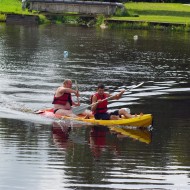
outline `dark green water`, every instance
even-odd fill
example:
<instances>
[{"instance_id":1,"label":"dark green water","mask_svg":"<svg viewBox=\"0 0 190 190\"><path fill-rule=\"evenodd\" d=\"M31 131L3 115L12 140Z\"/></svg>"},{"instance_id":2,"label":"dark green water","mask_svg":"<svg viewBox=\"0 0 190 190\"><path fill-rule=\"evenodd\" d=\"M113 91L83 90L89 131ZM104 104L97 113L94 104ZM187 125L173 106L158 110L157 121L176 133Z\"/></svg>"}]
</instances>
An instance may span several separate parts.
<instances>
[{"instance_id":1,"label":"dark green water","mask_svg":"<svg viewBox=\"0 0 190 190\"><path fill-rule=\"evenodd\" d=\"M97 30L93 28L88 28L61 26L56 25L33 27L0 25L0 156L0 189L8 190L17 189L39 190L62 189L170 189L190 189L190 142L189 138L190 127L190 33L172 33L153 31L115 30ZM144 86L125 93L123 97L118 101L110 103L110 109L116 109L120 107L129 107L133 113L153 113L154 122L152 131L126 130L127 136L122 135L108 129L85 126L79 123L66 121L58 122L31 113L35 110L52 106L51 102L55 89L62 83L65 78L70 78L78 81L81 94L81 102L89 103L89 97L95 90L96 84L103 81L111 93L117 92L119 88L123 88L145 81ZM64 51L68 51L68 58L64 58ZM134 35L138 35L138 40L134 40ZM68 132L68 127L72 128Z\"/></svg>"}]
</instances>

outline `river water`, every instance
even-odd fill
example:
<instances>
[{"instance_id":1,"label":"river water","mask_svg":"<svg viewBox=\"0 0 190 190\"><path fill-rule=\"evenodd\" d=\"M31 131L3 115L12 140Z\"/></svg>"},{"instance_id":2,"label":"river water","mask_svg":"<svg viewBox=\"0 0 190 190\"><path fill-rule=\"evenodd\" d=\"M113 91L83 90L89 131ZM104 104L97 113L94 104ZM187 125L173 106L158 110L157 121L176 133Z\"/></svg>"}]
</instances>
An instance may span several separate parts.
<instances>
[{"instance_id":1,"label":"river water","mask_svg":"<svg viewBox=\"0 0 190 190\"><path fill-rule=\"evenodd\" d=\"M190 142L189 138L190 128L190 34L161 31L113 30L103 30L92 28L75 27L59 25L37 26L13 26L1 24L0 29L0 156L0 189L6 190L21 189L35 190L66 189L170 189L190 189ZM102 82L107 86L107 90L111 93L116 93L122 88L126 88L144 82L144 85L131 91L127 91L119 101L110 102L109 106L112 110L122 107L129 107L132 113L152 113L154 120L152 128L148 130L126 129L125 135L104 127L88 126L72 121L60 121L49 119L33 114L35 110L52 107L51 101L55 90L66 78L77 80L81 94L81 102L89 104L89 97L96 89L97 83ZM64 58L64 51L68 51L68 57ZM139 39L133 39L136 34Z\"/></svg>"}]
</instances>

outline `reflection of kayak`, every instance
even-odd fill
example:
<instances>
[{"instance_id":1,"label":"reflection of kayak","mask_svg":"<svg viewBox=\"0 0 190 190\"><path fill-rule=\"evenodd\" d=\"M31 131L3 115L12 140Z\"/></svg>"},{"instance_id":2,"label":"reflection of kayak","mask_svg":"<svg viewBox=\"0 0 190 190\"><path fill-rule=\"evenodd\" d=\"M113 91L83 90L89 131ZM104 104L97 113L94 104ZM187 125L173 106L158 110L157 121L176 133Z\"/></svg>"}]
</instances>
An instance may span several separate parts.
<instances>
[{"instance_id":1,"label":"reflection of kayak","mask_svg":"<svg viewBox=\"0 0 190 190\"><path fill-rule=\"evenodd\" d=\"M116 133L121 135L120 138L129 137L135 140L149 144L151 141L151 133L150 131L143 129L145 130L136 130L130 129L119 127L110 127L110 129L112 132L116 132Z\"/></svg>"},{"instance_id":2,"label":"reflection of kayak","mask_svg":"<svg viewBox=\"0 0 190 190\"><path fill-rule=\"evenodd\" d=\"M45 110L40 110L37 112L35 113L38 113L46 117L56 118L63 119L70 119L84 122L93 124L94 125L102 125L106 126L117 125L134 126L139 127L147 127L151 125L152 125L152 116L151 114L147 114L141 115L143 116L137 115L136 117L128 119L123 118L118 120L97 120L92 117L93 118L88 119L84 119L84 116L78 115L77 117L73 117L63 116L56 114L53 113L53 109L47 109Z\"/></svg>"}]
</instances>

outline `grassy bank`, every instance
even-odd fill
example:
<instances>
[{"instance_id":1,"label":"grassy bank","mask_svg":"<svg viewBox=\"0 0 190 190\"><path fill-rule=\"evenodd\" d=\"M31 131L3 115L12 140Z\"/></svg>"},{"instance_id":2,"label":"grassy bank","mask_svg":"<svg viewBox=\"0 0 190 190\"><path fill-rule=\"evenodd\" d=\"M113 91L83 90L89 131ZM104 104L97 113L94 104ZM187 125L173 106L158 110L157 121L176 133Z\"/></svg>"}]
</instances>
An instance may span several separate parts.
<instances>
[{"instance_id":1,"label":"grassy bank","mask_svg":"<svg viewBox=\"0 0 190 190\"><path fill-rule=\"evenodd\" d=\"M23 11L22 8L22 4L20 0L0 0L0 11L1 15L3 13L8 13L23 14L30 14L32 13L28 12L28 10Z\"/></svg>"},{"instance_id":2,"label":"grassy bank","mask_svg":"<svg viewBox=\"0 0 190 190\"><path fill-rule=\"evenodd\" d=\"M111 19L116 20L121 20L126 21L124 20L135 21L154 22L166 23L183 24L190 24L190 6L174 3L125 3L125 6L129 15L131 15L130 17L122 16L118 17L118 16L111 17Z\"/></svg>"},{"instance_id":3,"label":"grassy bank","mask_svg":"<svg viewBox=\"0 0 190 190\"><path fill-rule=\"evenodd\" d=\"M45 16L34 11L33 12L29 12L27 9L23 11L22 8L22 4L21 0L0 0L0 21L5 21L6 19L6 14L13 14L11 13L15 14L30 15L38 15L40 19L40 23L47 23L48 21Z\"/></svg>"},{"instance_id":4,"label":"grassy bank","mask_svg":"<svg viewBox=\"0 0 190 190\"><path fill-rule=\"evenodd\" d=\"M170 29L175 30L190 31L190 6L185 5L177 3L134 3L130 2L124 4L127 10L126 14L122 15L113 16L106 20L111 20L116 22L109 24L110 27L117 28L125 28L148 29L164 29L162 23L168 23ZM42 15L35 12L29 12L28 10L22 11L22 5L21 0L0 0L0 21L5 21L7 13L24 14L28 15L29 14L38 14L42 23L47 22L47 19ZM74 23L81 23L79 16L78 18L74 16L72 17L60 16L55 18L54 18L56 23L70 22L70 19ZM156 26L152 27L151 22L157 22ZM116 21L124 21L121 23ZM99 22L99 19L96 21ZM131 21L133 22L126 22Z\"/></svg>"}]
</instances>

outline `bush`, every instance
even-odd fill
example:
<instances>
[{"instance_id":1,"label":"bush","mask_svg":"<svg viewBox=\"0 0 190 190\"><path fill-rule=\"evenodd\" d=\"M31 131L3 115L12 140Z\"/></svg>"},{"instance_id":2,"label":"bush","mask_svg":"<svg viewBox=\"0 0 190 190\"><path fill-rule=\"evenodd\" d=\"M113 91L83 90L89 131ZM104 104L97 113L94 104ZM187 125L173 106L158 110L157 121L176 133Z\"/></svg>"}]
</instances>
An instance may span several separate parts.
<instances>
[{"instance_id":1,"label":"bush","mask_svg":"<svg viewBox=\"0 0 190 190\"><path fill-rule=\"evenodd\" d=\"M183 29L187 32L190 32L190 24L186 24L185 28Z\"/></svg>"},{"instance_id":2,"label":"bush","mask_svg":"<svg viewBox=\"0 0 190 190\"><path fill-rule=\"evenodd\" d=\"M99 15L98 17L97 15L96 21L96 25L99 26L104 23L105 19L105 16L103 15Z\"/></svg>"},{"instance_id":3,"label":"bush","mask_svg":"<svg viewBox=\"0 0 190 190\"><path fill-rule=\"evenodd\" d=\"M0 21L5 21L6 19L6 15L4 14L0 14Z\"/></svg>"}]
</instances>

